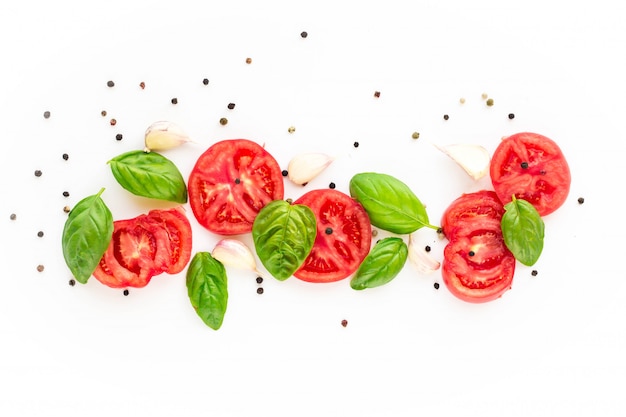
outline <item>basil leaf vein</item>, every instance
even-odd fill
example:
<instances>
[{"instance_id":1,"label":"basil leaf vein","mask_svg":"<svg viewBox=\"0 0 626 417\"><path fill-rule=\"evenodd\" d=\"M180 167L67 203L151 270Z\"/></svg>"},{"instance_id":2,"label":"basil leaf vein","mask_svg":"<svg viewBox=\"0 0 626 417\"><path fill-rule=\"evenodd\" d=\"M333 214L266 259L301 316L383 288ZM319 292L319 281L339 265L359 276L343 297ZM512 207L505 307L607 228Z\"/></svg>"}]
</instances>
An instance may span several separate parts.
<instances>
[{"instance_id":1,"label":"basil leaf vein","mask_svg":"<svg viewBox=\"0 0 626 417\"><path fill-rule=\"evenodd\" d=\"M534 265L540 256L543 249L545 226L541 217L533 205L527 201L522 199L517 199L513 196L513 200L504 206L505 212L501 221L501 225L504 241L507 247L520 262L525 265L530 266Z\"/></svg>"},{"instance_id":2,"label":"basil leaf vein","mask_svg":"<svg viewBox=\"0 0 626 417\"><path fill-rule=\"evenodd\" d=\"M219 329L223 322L227 307L228 300L227 277L223 264L211 256L210 252L198 252L194 256L189 265L186 277L186 284L190 301L193 308L206 325L215 330Z\"/></svg>"},{"instance_id":3,"label":"basil leaf vein","mask_svg":"<svg viewBox=\"0 0 626 417\"><path fill-rule=\"evenodd\" d=\"M70 212L64 226L62 234L62 248L64 259L72 274L78 282L85 284L93 273L110 243L113 231L113 216L101 197L104 187L96 194L85 198L78 202Z\"/></svg>"},{"instance_id":4,"label":"basil leaf vein","mask_svg":"<svg viewBox=\"0 0 626 417\"><path fill-rule=\"evenodd\" d=\"M386 284L396 277L405 265L408 255L408 248L405 242L401 238L395 237L389 237L381 240L376 244L362 262L351 281L350 286L356 290L360 290L377 287Z\"/></svg>"}]
</instances>

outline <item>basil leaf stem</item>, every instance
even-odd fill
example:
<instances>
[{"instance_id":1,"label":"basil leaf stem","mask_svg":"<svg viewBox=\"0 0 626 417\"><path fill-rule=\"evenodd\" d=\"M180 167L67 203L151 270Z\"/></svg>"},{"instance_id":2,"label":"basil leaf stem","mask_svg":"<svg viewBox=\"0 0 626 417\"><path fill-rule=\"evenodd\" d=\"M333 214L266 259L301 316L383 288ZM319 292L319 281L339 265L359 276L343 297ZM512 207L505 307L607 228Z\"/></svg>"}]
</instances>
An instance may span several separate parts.
<instances>
[{"instance_id":1,"label":"basil leaf stem","mask_svg":"<svg viewBox=\"0 0 626 417\"><path fill-rule=\"evenodd\" d=\"M388 237L379 241L372 249L362 262L355 274L350 283L351 288L358 290L377 287L386 284L396 277L405 264L408 256L408 248L405 242L401 238L395 237Z\"/></svg>"},{"instance_id":2,"label":"basil leaf stem","mask_svg":"<svg viewBox=\"0 0 626 417\"><path fill-rule=\"evenodd\" d=\"M409 234L422 227L427 227L438 230L438 226L430 225L425 207L407 185L394 177L386 174L368 172L357 174L351 179L349 187L351 196L362 204L369 216L372 225L397 234Z\"/></svg>"},{"instance_id":3,"label":"basil leaf stem","mask_svg":"<svg viewBox=\"0 0 626 417\"><path fill-rule=\"evenodd\" d=\"M227 277L225 269L222 263L212 257L209 252L198 252L194 256L189 265L186 277L186 284L190 301L193 308L206 325L217 331L222 325L227 307L228 298L227 281Z\"/></svg>"},{"instance_id":4,"label":"basil leaf stem","mask_svg":"<svg viewBox=\"0 0 626 417\"><path fill-rule=\"evenodd\" d=\"M525 265L530 266L534 265L540 256L543 249L544 239L544 222L535 207L527 201L522 199L516 199L514 195L511 201L504 206L505 212L501 221L501 225L504 241L507 247L520 262Z\"/></svg>"},{"instance_id":5,"label":"basil leaf stem","mask_svg":"<svg viewBox=\"0 0 626 417\"><path fill-rule=\"evenodd\" d=\"M122 187L133 194L144 197L174 202L183 204L187 202L188 197L186 184L182 175L174 163L157 152L148 152L136 150L124 153L112 159L108 162L115 178Z\"/></svg>"},{"instance_id":6,"label":"basil leaf stem","mask_svg":"<svg viewBox=\"0 0 626 417\"><path fill-rule=\"evenodd\" d=\"M112 214L101 198L104 188L96 194L85 198L78 202L70 212L64 226L62 234L62 248L64 259L72 274L78 282L85 284L93 273L110 243L114 227Z\"/></svg>"},{"instance_id":7,"label":"basil leaf stem","mask_svg":"<svg viewBox=\"0 0 626 417\"><path fill-rule=\"evenodd\" d=\"M302 265L312 248L317 234L315 215L309 207L297 204L293 205L283 200L274 200L262 208L254 220L252 231L253 240L258 257L271 275L277 279L282 281L290 277Z\"/></svg>"}]
</instances>

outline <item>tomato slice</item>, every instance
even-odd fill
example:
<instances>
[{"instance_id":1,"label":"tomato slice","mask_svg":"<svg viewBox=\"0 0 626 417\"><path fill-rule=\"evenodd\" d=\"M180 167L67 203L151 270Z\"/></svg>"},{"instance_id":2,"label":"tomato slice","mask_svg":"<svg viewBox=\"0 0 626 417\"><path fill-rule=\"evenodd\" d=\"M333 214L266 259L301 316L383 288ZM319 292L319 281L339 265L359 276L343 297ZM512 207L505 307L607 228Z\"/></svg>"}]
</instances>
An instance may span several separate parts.
<instances>
[{"instance_id":1,"label":"tomato slice","mask_svg":"<svg viewBox=\"0 0 626 417\"><path fill-rule=\"evenodd\" d=\"M304 281L319 283L324 282L334 282L345 278L355 272L371 248L371 224L368 216L361 204L349 196L337 190L331 189L316 189L306 193L293 203L309 206L315 215L317 223L317 233L314 246L303 264L293 275Z\"/></svg>"},{"instance_id":2,"label":"tomato slice","mask_svg":"<svg viewBox=\"0 0 626 417\"><path fill-rule=\"evenodd\" d=\"M443 231L449 241L444 250L444 258L442 266L442 274L445 285L455 297L468 302L479 303L495 300L511 288L516 262L515 258L505 245L501 229L501 220L504 209L495 192L485 190L477 192L465 194L455 200L445 211L441 222Z\"/></svg>"},{"instance_id":3,"label":"tomato slice","mask_svg":"<svg viewBox=\"0 0 626 417\"><path fill-rule=\"evenodd\" d=\"M223 235L231 235L251 232L254 219L260 210L270 201L283 198L284 188L282 172L277 162L263 147L247 139L233 139L216 142L200 156L191 172L188 183L189 200L193 213L200 224L210 231Z\"/></svg>"},{"instance_id":4,"label":"tomato slice","mask_svg":"<svg viewBox=\"0 0 626 417\"><path fill-rule=\"evenodd\" d=\"M168 237L166 244L169 244L169 251L170 257L169 262L169 266L166 272L169 274L175 274L181 272L188 263L191 257L192 247L192 231L190 223L184 212L182 206L167 210L153 210L148 213L148 216L155 220L158 226L164 228L167 233Z\"/></svg>"},{"instance_id":5,"label":"tomato slice","mask_svg":"<svg viewBox=\"0 0 626 417\"><path fill-rule=\"evenodd\" d=\"M527 132L522 132L510 136L502 140L494 152L490 166L490 174L493 186L501 201L505 204L511 201L513 194L518 199L524 199L531 203L542 216L552 213L564 203L568 195L571 182L571 176L568 164L559 146L552 140L540 134Z\"/></svg>"}]
</instances>

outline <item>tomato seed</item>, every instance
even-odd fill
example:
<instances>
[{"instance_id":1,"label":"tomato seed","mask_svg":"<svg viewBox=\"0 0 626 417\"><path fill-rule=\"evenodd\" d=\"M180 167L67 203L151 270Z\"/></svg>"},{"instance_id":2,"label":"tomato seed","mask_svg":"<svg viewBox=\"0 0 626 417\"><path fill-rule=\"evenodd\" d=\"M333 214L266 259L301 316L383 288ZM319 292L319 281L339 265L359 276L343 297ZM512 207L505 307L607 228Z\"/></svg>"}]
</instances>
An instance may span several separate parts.
<instances>
[{"instance_id":1,"label":"tomato seed","mask_svg":"<svg viewBox=\"0 0 626 417\"><path fill-rule=\"evenodd\" d=\"M435 281L434 285L433 285L436 290L438 290L440 288L440 284L436 282Z\"/></svg>"},{"instance_id":2,"label":"tomato seed","mask_svg":"<svg viewBox=\"0 0 626 417\"><path fill-rule=\"evenodd\" d=\"M448 120L449 119L449 115L448 114L444 114L443 118L445 119L443 120Z\"/></svg>"},{"instance_id":3,"label":"tomato seed","mask_svg":"<svg viewBox=\"0 0 626 417\"><path fill-rule=\"evenodd\" d=\"M282 170L282 172L281 172L283 177L286 177L288 175L288 171L286 170Z\"/></svg>"},{"instance_id":4,"label":"tomato seed","mask_svg":"<svg viewBox=\"0 0 626 417\"><path fill-rule=\"evenodd\" d=\"M336 184L334 182L330 182L332 183L329 183L329 187L330 189L334 189L336 188Z\"/></svg>"},{"instance_id":5,"label":"tomato seed","mask_svg":"<svg viewBox=\"0 0 626 417\"><path fill-rule=\"evenodd\" d=\"M540 174L542 175L546 175L546 171L544 170L540 170Z\"/></svg>"},{"instance_id":6,"label":"tomato seed","mask_svg":"<svg viewBox=\"0 0 626 417\"><path fill-rule=\"evenodd\" d=\"M209 79L205 78L204 78L202 82L203 82L204 85L208 85L209 83Z\"/></svg>"},{"instance_id":7,"label":"tomato seed","mask_svg":"<svg viewBox=\"0 0 626 417\"><path fill-rule=\"evenodd\" d=\"M116 137L115 137L117 141L121 141L123 139L123 135L121 134L116 134Z\"/></svg>"},{"instance_id":8,"label":"tomato seed","mask_svg":"<svg viewBox=\"0 0 626 417\"><path fill-rule=\"evenodd\" d=\"M13 212L10 216L10 220L16 220L16 214L14 213Z\"/></svg>"},{"instance_id":9,"label":"tomato seed","mask_svg":"<svg viewBox=\"0 0 626 417\"><path fill-rule=\"evenodd\" d=\"M227 107L227 108L231 110L235 108L235 103L229 103Z\"/></svg>"},{"instance_id":10,"label":"tomato seed","mask_svg":"<svg viewBox=\"0 0 626 417\"><path fill-rule=\"evenodd\" d=\"M112 81L108 81L107 84L108 87L112 87L116 84Z\"/></svg>"},{"instance_id":11,"label":"tomato seed","mask_svg":"<svg viewBox=\"0 0 626 417\"><path fill-rule=\"evenodd\" d=\"M37 269L38 272L43 272L44 270L44 265L40 265L42 264L38 265L36 269Z\"/></svg>"},{"instance_id":12,"label":"tomato seed","mask_svg":"<svg viewBox=\"0 0 626 417\"><path fill-rule=\"evenodd\" d=\"M262 294L264 293L264 289L262 287L258 287L260 288L257 288L256 292L258 293L256 294Z\"/></svg>"},{"instance_id":13,"label":"tomato seed","mask_svg":"<svg viewBox=\"0 0 626 417\"><path fill-rule=\"evenodd\" d=\"M69 159L69 155L66 153L65 152L62 156L63 159L67 161Z\"/></svg>"},{"instance_id":14,"label":"tomato seed","mask_svg":"<svg viewBox=\"0 0 626 417\"><path fill-rule=\"evenodd\" d=\"M42 175L42 171L40 170L35 170L34 175L37 177L41 177Z\"/></svg>"},{"instance_id":15,"label":"tomato seed","mask_svg":"<svg viewBox=\"0 0 626 417\"><path fill-rule=\"evenodd\" d=\"M45 111L43 115L44 117L44 118L48 119L51 115L50 111Z\"/></svg>"},{"instance_id":16,"label":"tomato seed","mask_svg":"<svg viewBox=\"0 0 626 417\"><path fill-rule=\"evenodd\" d=\"M125 296L128 296L129 295L129 291L130 290L126 289L123 291L123 295Z\"/></svg>"},{"instance_id":17,"label":"tomato seed","mask_svg":"<svg viewBox=\"0 0 626 417\"><path fill-rule=\"evenodd\" d=\"M300 36L303 38L305 38L309 35L308 34L306 31L302 31L304 32L301 32Z\"/></svg>"},{"instance_id":18,"label":"tomato seed","mask_svg":"<svg viewBox=\"0 0 626 417\"><path fill-rule=\"evenodd\" d=\"M65 191L62 193L64 197L69 197L69 195L70 195L68 191Z\"/></svg>"},{"instance_id":19,"label":"tomato seed","mask_svg":"<svg viewBox=\"0 0 626 417\"><path fill-rule=\"evenodd\" d=\"M263 278L260 276L259 275L256 279L256 281L259 285L260 284L263 282Z\"/></svg>"},{"instance_id":20,"label":"tomato seed","mask_svg":"<svg viewBox=\"0 0 626 417\"><path fill-rule=\"evenodd\" d=\"M345 319L344 318L341 322L341 324L343 327L347 327L348 323L349 322Z\"/></svg>"},{"instance_id":21,"label":"tomato seed","mask_svg":"<svg viewBox=\"0 0 626 417\"><path fill-rule=\"evenodd\" d=\"M537 276L538 272L537 270L532 270L531 273L532 276Z\"/></svg>"},{"instance_id":22,"label":"tomato seed","mask_svg":"<svg viewBox=\"0 0 626 417\"><path fill-rule=\"evenodd\" d=\"M219 121L220 124L222 125L226 125L228 122L229 121L225 118L221 118Z\"/></svg>"},{"instance_id":23,"label":"tomato seed","mask_svg":"<svg viewBox=\"0 0 626 417\"><path fill-rule=\"evenodd\" d=\"M431 248L428 244L426 247L425 245L425 250L426 252L430 252L431 250Z\"/></svg>"},{"instance_id":24,"label":"tomato seed","mask_svg":"<svg viewBox=\"0 0 626 417\"><path fill-rule=\"evenodd\" d=\"M75 286L76 281L74 279L70 279L68 283L69 283L70 286Z\"/></svg>"},{"instance_id":25,"label":"tomato seed","mask_svg":"<svg viewBox=\"0 0 626 417\"><path fill-rule=\"evenodd\" d=\"M333 229L329 227L328 226L325 230L325 232L328 236L329 235L333 233Z\"/></svg>"},{"instance_id":26,"label":"tomato seed","mask_svg":"<svg viewBox=\"0 0 626 417\"><path fill-rule=\"evenodd\" d=\"M528 162L522 162L520 165L522 169L528 169L529 165Z\"/></svg>"},{"instance_id":27,"label":"tomato seed","mask_svg":"<svg viewBox=\"0 0 626 417\"><path fill-rule=\"evenodd\" d=\"M514 120L515 115L513 113L509 113L508 116L508 118L512 120L513 118Z\"/></svg>"},{"instance_id":28,"label":"tomato seed","mask_svg":"<svg viewBox=\"0 0 626 417\"><path fill-rule=\"evenodd\" d=\"M579 197L577 201L578 201L579 204L583 204L585 200L584 199L583 197Z\"/></svg>"}]
</instances>

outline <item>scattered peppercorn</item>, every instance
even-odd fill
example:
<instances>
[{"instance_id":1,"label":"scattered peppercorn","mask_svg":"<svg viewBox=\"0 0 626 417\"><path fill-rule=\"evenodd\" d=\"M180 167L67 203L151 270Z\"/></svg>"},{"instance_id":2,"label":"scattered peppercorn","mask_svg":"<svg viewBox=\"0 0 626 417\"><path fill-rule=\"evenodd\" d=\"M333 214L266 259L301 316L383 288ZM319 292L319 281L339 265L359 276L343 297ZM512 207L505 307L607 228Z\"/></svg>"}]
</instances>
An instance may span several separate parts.
<instances>
[{"instance_id":1,"label":"scattered peppercorn","mask_svg":"<svg viewBox=\"0 0 626 417\"><path fill-rule=\"evenodd\" d=\"M259 285L260 284L263 282L263 278L261 276L257 276L256 281Z\"/></svg>"},{"instance_id":2,"label":"scattered peppercorn","mask_svg":"<svg viewBox=\"0 0 626 417\"><path fill-rule=\"evenodd\" d=\"M76 282L74 279L70 279L68 283L69 283L70 286L75 286Z\"/></svg>"},{"instance_id":3,"label":"scattered peppercorn","mask_svg":"<svg viewBox=\"0 0 626 417\"><path fill-rule=\"evenodd\" d=\"M481 97L483 98L481 99L487 99L488 96L487 93L482 93Z\"/></svg>"},{"instance_id":4,"label":"scattered peppercorn","mask_svg":"<svg viewBox=\"0 0 626 417\"><path fill-rule=\"evenodd\" d=\"M433 284L433 285L436 290L438 290L440 288L440 284L436 282Z\"/></svg>"},{"instance_id":5,"label":"scattered peppercorn","mask_svg":"<svg viewBox=\"0 0 626 417\"><path fill-rule=\"evenodd\" d=\"M141 81L139 85L141 89L145 89L145 82Z\"/></svg>"},{"instance_id":6,"label":"scattered peppercorn","mask_svg":"<svg viewBox=\"0 0 626 417\"><path fill-rule=\"evenodd\" d=\"M325 232L328 236L329 235L333 233L333 229L331 227L327 227L325 230Z\"/></svg>"},{"instance_id":7,"label":"scattered peppercorn","mask_svg":"<svg viewBox=\"0 0 626 417\"><path fill-rule=\"evenodd\" d=\"M178 99L174 97L174 98L171 99L171 103L175 105L176 104L178 103Z\"/></svg>"},{"instance_id":8,"label":"scattered peppercorn","mask_svg":"<svg viewBox=\"0 0 626 417\"><path fill-rule=\"evenodd\" d=\"M240 178L237 178L234 180L235 184L240 184L241 181Z\"/></svg>"},{"instance_id":9,"label":"scattered peppercorn","mask_svg":"<svg viewBox=\"0 0 626 417\"><path fill-rule=\"evenodd\" d=\"M486 105L489 106L493 106L494 102L495 101L491 98L490 98L486 101Z\"/></svg>"},{"instance_id":10,"label":"scattered peppercorn","mask_svg":"<svg viewBox=\"0 0 626 417\"><path fill-rule=\"evenodd\" d=\"M288 175L288 171L286 170L282 170L282 172L281 172L283 177L286 177Z\"/></svg>"},{"instance_id":11,"label":"scattered peppercorn","mask_svg":"<svg viewBox=\"0 0 626 417\"><path fill-rule=\"evenodd\" d=\"M62 193L64 197L69 197L69 195L70 195L68 191L65 191Z\"/></svg>"},{"instance_id":12,"label":"scattered peppercorn","mask_svg":"<svg viewBox=\"0 0 626 417\"><path fill-rule=\"evenodd\" d=\"M123 139L123 135L118 133L117 135L116 133L116 137L115 137L117 141L121 141Z\"/></svg>"},{"instance_id":13,"label":"scattered peppercorn","mask_svg":"<svg viewBox=\"0 0 626 417\"><path fill-rule=\"evenodd\" d=\"M419 132L413 132L412 137L414 139L419 139L420 135Z\"/></svg>"},{"instance_id":14,"label":"scattered peppercorn","mask_svg":"<svg viewBox=\"0 0 626 417\"><path fill-rule=\"evenodd\" d=\"M460 104L464 104L466 100L464 97L461 97L459 100Z\"/></svg>"},{"instance_id":15,"label":"scattered peppercorn","mask_svg":"<svg viewBox=\"0 0 626 417\"><path fill-rule=\"evenodd\" d=\"M444 114L443 118L445 119L443 120L449 120L449 115L448 114Z\"/></svg>"},{"instance_id":16,"label":"scattered peppercorn","mask_svg":"<svg viewBox=\"0 0 626 417\"><path fill-rule=\"evenodd\" d=\"M356 149L357 148L359 147L359 142L354 142L353 145Z\"/></svg>"},{"instance_id":17,"label":"scattered peppercorn","mask_svg":"<svg viewBox=\"0 0 626 417\"><path fill-rule=\"evenodd\" d=\"M329 184L329 188L331 189L335 189L336 188L336 184L334 182L330 182Z\"/></svg>"},{"instance_id":18,"label":"scattered peppercorn","mask_svg":"<svg viewBox=\"0 0 626 417\"><path fill-rule=\"evenodd\" d=\"M309 35L308 34L306 31L302 31L304 32L301 32L300 36L303 38L305 38Z\"/></svg>"},{"instance_id":19,"label":"scattered peppercorn","mask_svg":"<svg viewBox=\"0 0 626 417\"><path fill-rule=\"evenodd\" d=\"M115 118L111 118L113 119L110 119L110 124L111 126L115 126L117 122Z\"/></svg>"},{"instance_id":20,"label":"scattered peppercorn","mask_svg":"<svg viewBox=\"0 0 626 417\"><path fill-rule=\"evenodd\" d=\"M295 130L296 130L294 126L290 126L288 129L288 132L291 133L295 132Z\"/></svg>"},{"instance_id":21,"label":"scattered peppercorn","mask_svg":"<svg viewBox=\"0 0 626 417\"><path fill-rule=\"evenodd\" d=\"M101 116L104 117L107 115L107 111L106 110L102 110L101 112Z\"/></svg>"},{"instance_id":22,"label":"scattered peppercorn","mask_svg":"<svg viewBox=\"0 0 626 417\"><path fill-rule=\"evenodd\" d=\"M219 121L220 124L222 125L226 125L228 122L227 118L221 118Z\"/></svg>"},{"instance_id":23,"label":"scattered peppercorn","mask_svg":"<svg viewBox=\"0 0 626 417\"><path fill-rule=\"evenodd\" d=\"M66 205L67 206L64 206L63 210L65 213L69 213L71 210L71 208L70 207Z\"/></svg>"},{"instance_id":24,"label":"scattered peppercorn","mask_svg":"<svg viewBox=\"0 0 626 417\"><path fill-rule=\"evenodd\" d=\"M16 216L17 217L15 213L12 213L10 216L10 220L16 220Z\"/></svg>"},{"instance_id":25,"label":"scattered peppercorn","mask_svg":"<svg viewBox=\"0 0 626 417\"><path fill-rule=\"evenodd\" d=\"M41 264L37 266L37 271L39 272L43 272L44 268L44 265L41 265Z\"/></svg>"},{"instance_id":26,"label":"scattered peppercorn","mask_svg":"<svg viewBox=\"0 0 626 417\"><path fill-rule=\"evenodd\" d=\"M443 233L443 229L441 227L437 229L436 233L440 235Z\"/></svg>"},{"instance_id":27,"label":"scattered peppercorn","mask_svg":"<svg viewBox=\"0 0 626 417\"><path fill-rule=\"evenodd\" d=\"M341 322L341 326L346 327L347 327L348 323L349 322L345 319L344 318Z\"/></svg>"},{"instance_id":28,"label":"scattered peppercorn","mask_svg":"<svg viewBox=\"0 0 626 417\"><path fill-rule=\"evenodd\" d=\"M227 108L231 110L235 108L235 103L229 103L227 106Z\"/></svg>"},{"instance_id":29,"label":"scattered peppercorn","mask_svg":"<svg viewBox=\"0 0 626 417\"><path fill-rule=\"evenodd\" d=\"M577 201L578 201L579 204L583 204L585 200L584 199L583 197L579 197Z\"/></svg>"},{"instance_id":30,"label":"scattered peppercorn","mask_svg":"<svg viewBox=\"0 0 626 417\"><path fill-rule=\"evenodd\" d=\"M256 292L258 293L256 294L262 294L264 293L264 289L262 287L258 287L260 288L257 288Z\"/></svg>"},{"instance_id":31,"label":"scattered peppercorn","mask_svg":"<svg viewBox=\"0 0 626 417\"><path fill-rule=\"evenodd\" d=\"M43 231L39 231L37 234L38 237L42 237L44 236L44 232Z\"/></svg>"},{"instance_id":32,"label":"scattered peppercorn","mask_svg":"<svg viewBox=\"0 0 626 417\"><path fill-rule=\"evenodd\" d=\"M371 233L372 237L376 237L378 234L378 230L376 229L372 229Z\"/></svg>"},{"instance_id":33,"label":"scattered peppercorn","mask_svg":"<svg viewBox=\"0 0 626 417\"><path fill-rule=\"evenodd\" d=\"M425 251L428 252L432 251L431 250L431 247L428 245L425 246Z\"/></svg>"},{"instance_id":34,"label":"scattered peppercorn","mask_svg":"<svg viewBox=\"0 0 626 417\"><path fill-rule=\"evenodd\" d=\"M509 113L508 116L508 118L512 120L512 118L513 120L515 116L514 113Z\"/></svg>"},{"instance_id":35,"label":"scattered peppercorn","mask_svg":"<svg viewBox=\"0 0 626 417\"><path fill-rule=\"evenodd\" d=\"M252 59L248 57L245 62L247 63L245 64L250 64L252 63Z\"/></svg>"},{"instance_id":36,"label":"scattered peppercorn","mask_svg":"<svg viewBox=\"0 0 626 417\"><path fill-rule=\"evenodd\" d=\"M522 169L528 169L529 165L528 162L522 162L520 165Z\"/></svg>"},{"instance_id":37,"label":"scattered peppercorn","mask_svg":"<svg viewBox=\"0 0 626 417\"><path fill-rule=\"evenodd\" d=\"M209 83L209 79L205 78L204 78L202 82L203 82L204 85L208 85Z\"/></svg>"},{"instance_id":38,"label":"scattered peppercorn","mask_svg":"<svg viewBox=\"0 0 626 417\"><path fill-rule=\"evenodd\" d=\"M44 117L44 118L48 119L51 115L50 111L45 111L43 115Z\"/></svg>"},{"instance_id":39,"label":"scattered peppercorn","mask_svg":"<svg viewBox=\"0 0 626 417\"><path fill-rule=\"evenodd\" d=\"M475 255L475 252L473 251L469 251L468 255L471 257Z\"/></svg>"},{"instance_id":40,"label":"scattered peppercorn","mask_svg":"<svg viewBox=\"0 0 626 417\"><path fill-rule=\"evenodd\" d=\"M67 161L69 159L69 155L66 153L65 152L62 156L63 159Z\"/></svg>"},{"instance_id":41,"label":"scattered peppercorn","mask_svg":"<svg viewBox=\"0 0 626 417\"><path fill-rule=\"evenodd\" d=\"M537 270L532 270L531 273L532 276L537 276L538 272Z\"/></svg>"},{"instance_id":42,"label":"scattered peppercorn","mask_svg":"<svg viewBox=\"0 0 626 417\"><path fill-rule=\"evenodd\" d=\"M290 204L291 204L293 203L293 199L291 198L287 198L285 201Z\"/></svg>"},{"instance_id":43,"label":"scattered peppercorn","mask_svg":"<svg viewBox=\"0 0 626 417\"><path fill-rule=\"evenodd\" d=\"M40 170L36 170L35 169L34 174L37 177L41 177L42 175L42 171Z\"/></svg>"},{"instance_id":44,"label":"scattered peppercorn","mask_svg":"<svg viewBox=\"0 0 626 417\"><path fill-rule=\"evenodd\" d=\"M374 93L374 97L378 98L380 97L380 93L379 91L375 91Z\"/></svg>"},{"instance_id":45,"label":"scattered peppercorn","mask_svg":"<svg viewBox=\"0 0 626 417\"><path fill-rule=\"evenodd\" d=\"M115 83L113 81L109 80L107 83L107 86L110 87L114 87Z\"/></svg>"}]
</instances>

